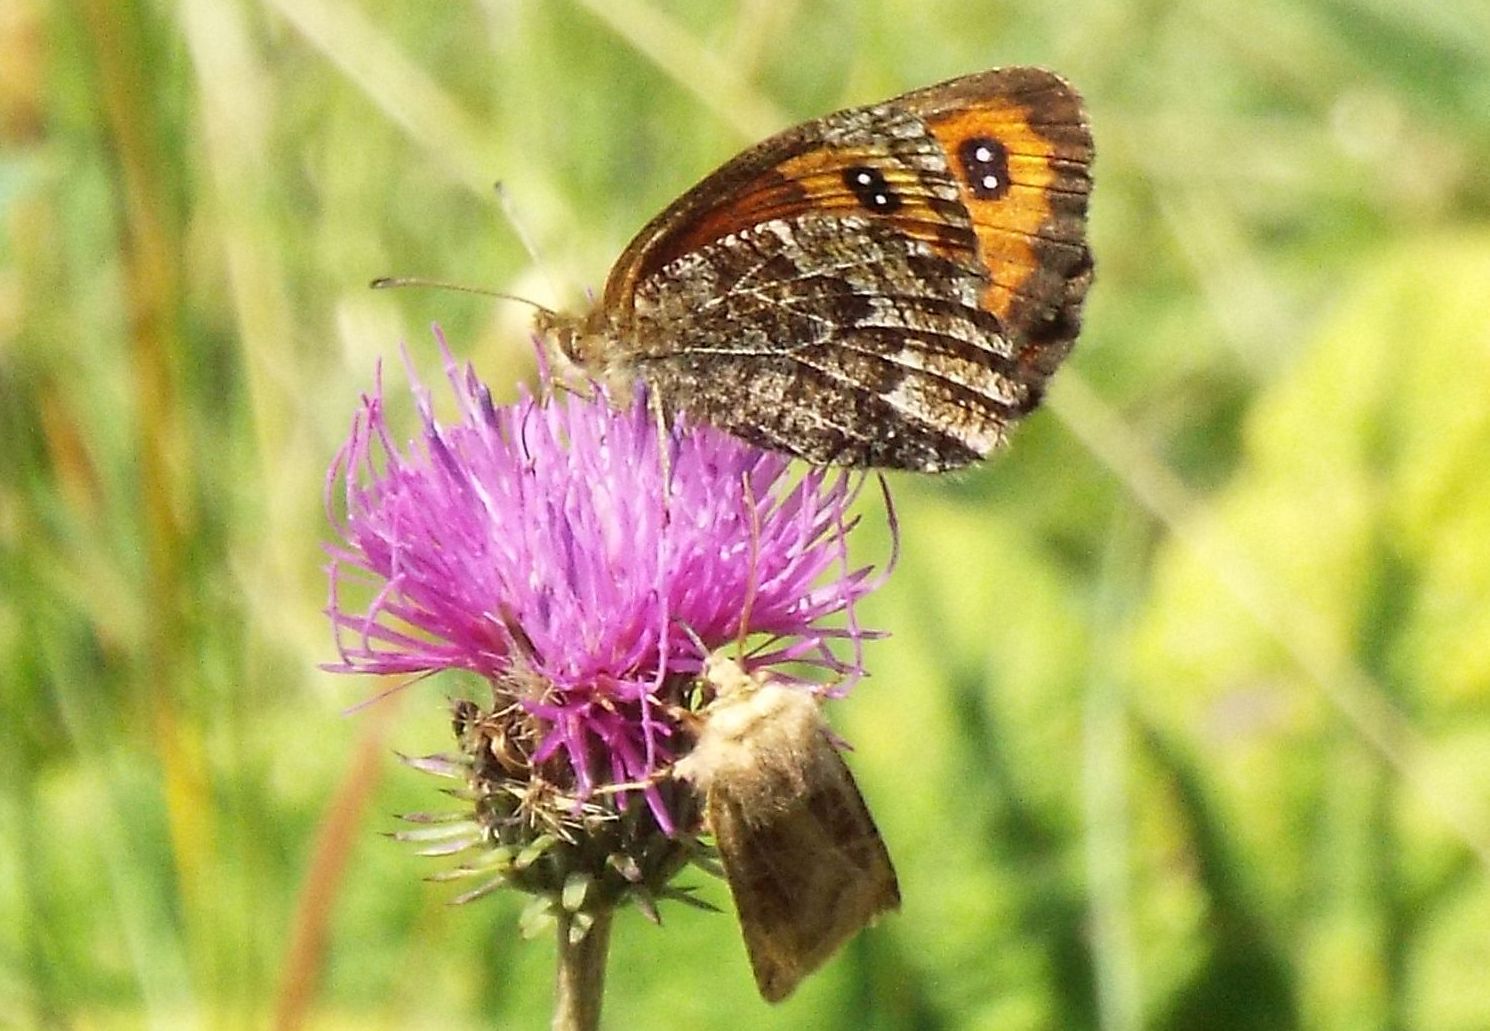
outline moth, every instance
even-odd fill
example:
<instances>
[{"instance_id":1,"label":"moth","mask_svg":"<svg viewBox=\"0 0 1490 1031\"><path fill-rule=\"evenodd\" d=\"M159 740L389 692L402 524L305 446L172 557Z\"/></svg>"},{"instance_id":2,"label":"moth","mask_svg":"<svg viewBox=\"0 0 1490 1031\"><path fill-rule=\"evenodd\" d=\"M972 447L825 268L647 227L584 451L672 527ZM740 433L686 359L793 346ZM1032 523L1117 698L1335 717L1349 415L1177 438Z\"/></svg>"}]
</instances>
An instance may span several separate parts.
<instances>
[{"instance_id":1,"label":"moth","mask_svg":"<svg viewBox=\"0 0 1490 1031\"><path fill-rule=\"evenodd\" d=\"M706 660L703 677L716 694L704 710L695 748L676 763L673 774L699 791L737 912L758 991L769 1002L781 1001L853 935L884 912L900 907L899 887L891 859L853 777L838 750L814 695L750 675L737 661L717 654Z\"/></svg>"},{"instance_id":2,"label":"moth","mask_svg":"<svg viewBox=\"0 0 1490 1031\"><path fill-rule=\"evenodd\" d=\"M595 307L580 316L540 310L535 324L573 361L604 380L642 380L663 412L684 413L756 444L820 463L936 471L958 468L989 454L1041 399L1045 384L1074 344L1094 264L1085 238L1093 143L1080 95L1059 76L1039 68L1011 67L960 77L876 104L838 112L791 128L739 154L675 201L642 229L617 260Z\"/></svg>"}]
</instances>

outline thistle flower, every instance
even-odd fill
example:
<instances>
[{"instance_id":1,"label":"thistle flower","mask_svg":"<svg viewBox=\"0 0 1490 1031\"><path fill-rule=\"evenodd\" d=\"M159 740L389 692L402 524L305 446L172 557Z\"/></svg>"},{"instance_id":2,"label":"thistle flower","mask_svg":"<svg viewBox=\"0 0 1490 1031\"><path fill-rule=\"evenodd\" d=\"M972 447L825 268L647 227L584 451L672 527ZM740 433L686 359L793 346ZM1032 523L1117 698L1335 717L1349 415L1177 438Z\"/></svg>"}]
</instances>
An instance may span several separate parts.
<instances>
[{"instance_id":1,"label":"thistle flower","mask_svg":"<svg viewBox=\"0 0 1490 1031\"><path fill-rule=\"evenodd\" d=\"M627 398L555 390L546 374L539 392L498 407L472 369L460 370L440 338L458 419L437 420L429 392L410 374L422 426L418 439L400 450L388 426L380 374L328 476L328 511L338 490L345 499L330 552L330 615L342 672L404 675L464 668L491 684L491 706L455 702L455 726L461 754L413 760L421 768L462 779L473 813L410 817L424 826L400 836L425 842L434 854L476 849L481 858L453 873L491 876L470 897L507 884L536 894L546 911L592 916L629 897L652 913L654 896L684 897L664 885L689 858L698 858L698 801L665 774L693 743L688 714L704 704L699 673L708 652L738 641L755 641L745 665L787 683L840 694L861 674L860 643L870 635L853 620L854 602L877 586L883 574L849 566L845 544L862 475L817 469L796 476L782 457L680 417L664 429L640 391Z\"/></svg>"}]
</instances>

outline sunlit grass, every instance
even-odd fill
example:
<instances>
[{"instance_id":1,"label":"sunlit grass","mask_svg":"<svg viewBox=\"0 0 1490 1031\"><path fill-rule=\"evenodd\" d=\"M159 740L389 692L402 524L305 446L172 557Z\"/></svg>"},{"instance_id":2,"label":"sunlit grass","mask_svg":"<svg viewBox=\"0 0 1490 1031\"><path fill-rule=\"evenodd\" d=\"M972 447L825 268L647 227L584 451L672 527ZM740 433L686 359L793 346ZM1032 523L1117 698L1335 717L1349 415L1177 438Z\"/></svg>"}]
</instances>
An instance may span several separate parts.
<instances>
[{"instance_id":1,"label":"sunlit grass","mask_svg":"<svg viewBox=\"0 0 1490 1031\"><path fill-rule=\"evenodd\" d=\"M955 478L895 480L906 557L863 618L895 633L867 657L875 676L834 713L901 871L907 905L778 1010L757 1002L731 920L679 910L660 928L620 921L606 1014L614 1027L1485 1027L1486 969L1490 532L1490 308L1483 304L1490 231L1490 14L1471 0L1426 6L1347 0L1169 4L672 2L411 4L389 0L14 2L0 19L0 467L0 1004L22 1026L542 1026L552 944L516 941L512 900L450 910L424 863L381 837L395 812L432 808L427 786L392 758L445 746L444 684L423 682L374 713L341 713L381 687L317 672L332 653L324 618L322 479L380 355L434 370L433 319L498 388L532 378L525 309L455 294L369 293L374 275L427 273L575 305L642 221L739 147L788 122L996 63L1057 67L1087 94L1099 150L1092 232L1100 270L1080 347L1007 457ZM499 178L545 261L534 270L490 187Z\"/></svg>"}]
</instances>

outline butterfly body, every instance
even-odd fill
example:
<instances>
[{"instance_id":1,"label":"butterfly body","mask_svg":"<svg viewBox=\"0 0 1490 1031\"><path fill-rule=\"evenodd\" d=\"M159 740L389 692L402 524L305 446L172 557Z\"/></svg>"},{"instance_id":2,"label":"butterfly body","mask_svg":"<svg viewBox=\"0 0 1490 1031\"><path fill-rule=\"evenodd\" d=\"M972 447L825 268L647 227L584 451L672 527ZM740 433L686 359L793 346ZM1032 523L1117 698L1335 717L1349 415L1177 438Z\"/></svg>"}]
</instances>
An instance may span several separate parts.
<instances>
[{"instance_id":1,"label":"butterfly body","mask_svg":"<svg viewBox=\"0 0 1490 1031\"><path fill-rule=\"evenodd\" d=\"M1058 77L1038 69L1011 68L956 79L868 107L850 109L795 127L748 149L689 191L642 229L616 263L598 305L584 317L544 319L565 353L590 370L640 378L669 412L681 411L763 446L814 462L936 471L966 465L1001 444L1007 428L1037 405L1047 378L1071 348L1092 266L1084 234L1092 144L1078 95Z\"/></svg>"}]
</instances>

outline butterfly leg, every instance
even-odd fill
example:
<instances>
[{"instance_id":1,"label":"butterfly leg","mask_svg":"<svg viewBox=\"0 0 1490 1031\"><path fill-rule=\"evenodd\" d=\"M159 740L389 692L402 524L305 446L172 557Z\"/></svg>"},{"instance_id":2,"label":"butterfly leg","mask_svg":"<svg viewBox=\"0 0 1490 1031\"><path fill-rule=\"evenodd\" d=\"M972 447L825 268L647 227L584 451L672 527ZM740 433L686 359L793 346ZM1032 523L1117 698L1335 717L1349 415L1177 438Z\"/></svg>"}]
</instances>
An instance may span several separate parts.
<instances>
[{"instance_id":1,"label":"butterfly leg","mask_svg":"<svg viewBox=\"0 0 1490 1031\"><path fill-rule=\"evenodd\" d=\"M649 388L647 397L648 405L655 422L658 456L663 488L664 520L670 511L671 489L671 472L672 458L669 447L670 437L668 430L667 415L657 391Z\"/></svg>"}]
</instances>

